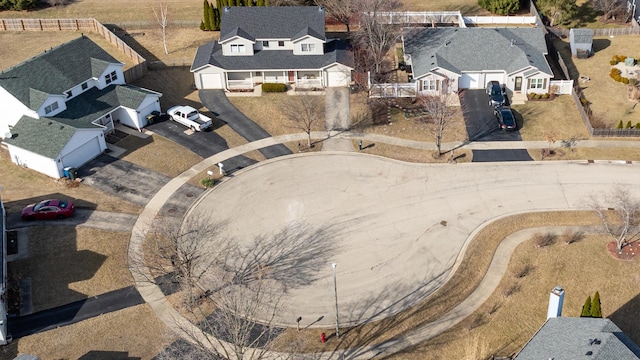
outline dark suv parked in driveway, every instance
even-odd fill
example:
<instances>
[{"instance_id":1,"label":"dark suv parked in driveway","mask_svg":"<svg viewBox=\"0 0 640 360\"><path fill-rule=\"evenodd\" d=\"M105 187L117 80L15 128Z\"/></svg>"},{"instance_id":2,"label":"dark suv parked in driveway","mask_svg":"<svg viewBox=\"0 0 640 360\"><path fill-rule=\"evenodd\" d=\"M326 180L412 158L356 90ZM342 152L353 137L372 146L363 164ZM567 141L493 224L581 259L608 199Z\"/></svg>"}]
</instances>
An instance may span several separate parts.
<instances>
[{"instance_id":1,"label":"dark suv parked in driveway","mask_svg":"<svg viewBox=\"0 0 640 360\"><path fill-rule=\"evenodd\" d=\"M509 107L497 107L494 109L494 113L498 120L500 125L500 129L505 130L516 130L517 127L514 115Z\"/></svg>"},{"instance_id":2,"label":"dark suv parked in driveway","mask_svg":"<svg viewBox=\"0 0 640 360\"><path fill-rule=\"evenodd\" d=\"M500 84L498 81L491 81L487 83L486 92L489 97L489 104L495 107L504 105L505 101L505 97Z\"/></svg>"}]
</instances>

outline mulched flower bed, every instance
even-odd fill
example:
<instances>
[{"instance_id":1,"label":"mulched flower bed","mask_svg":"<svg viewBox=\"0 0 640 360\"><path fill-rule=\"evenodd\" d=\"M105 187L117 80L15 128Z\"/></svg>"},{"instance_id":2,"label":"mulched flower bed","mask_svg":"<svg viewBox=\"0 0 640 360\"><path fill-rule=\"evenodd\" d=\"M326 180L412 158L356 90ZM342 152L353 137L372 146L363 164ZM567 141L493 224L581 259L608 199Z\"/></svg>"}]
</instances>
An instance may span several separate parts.
<instances>
[{"instance_id":1,"label":"mulched flower bed","mask_svg":"<svg viewBox=\"0 0 640 360\"><path fill-rule=\"evenodd\" d=\"M634 260L636 256L640 255L640 243L634 242L630 244L625 246L619 252L617 249L617 245L615 241L612 241L607 244L607 249L610 255L617 259L622 260L629 261Z\"/></svg>"}]
</instances>

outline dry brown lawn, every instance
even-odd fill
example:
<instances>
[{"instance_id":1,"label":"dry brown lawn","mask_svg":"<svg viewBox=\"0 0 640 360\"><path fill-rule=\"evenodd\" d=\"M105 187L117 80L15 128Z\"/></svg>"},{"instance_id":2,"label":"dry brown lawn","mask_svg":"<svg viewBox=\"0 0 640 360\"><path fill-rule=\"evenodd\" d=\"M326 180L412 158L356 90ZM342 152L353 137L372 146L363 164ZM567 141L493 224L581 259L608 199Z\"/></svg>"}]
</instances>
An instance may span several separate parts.
<instances>
[{"instance_id":1,"label":"dry brown lawn","mask_svg":"<svg viewBox=\"0 0 640 360\"><path fill-rule=\"evenodd\" d=\"M640 277L638 273L640 266L638 259L628 262L614 259L604 248L608 240L604 235L591 235L576 243L569 245L559 242L551 246L539 248L530 240L520 245L512 255L507 273L496 291L482 307L460 324L398 359L438 358L475 359L486 358L491 355L504 356L510 355L517 351L531 338L546 319L549 291L558 284L566 290L562 316L579 317L584 300L598 291L601 297L603 316L611 318L637 344L640 340L640 332L630 312L637 311L632 309L620 310L639 295ZM516 276L526 265L531 268L530 274L522 278ZM505 296L512 289L514 294Z\"/></svg>"},{"instance_id":2,"label":"dry brown lawn","mask_svg":"<svg viewBox=\"0 0 640 360\"><path fill-rule=\"evenodd\" d=\"M363 141L363 150L360 152L408 162L419 163L447 163L451 158L449 152L439 157L437 155L437 151L416 149L392 145L388 144ZM458 149L453 153L457 163L470 162L472 161L472 151L467 149ZM357 140L353 140L354 149L358 148Z\"/></svg>"},{"instance_id":3,"label":"dry brown lawn","mask_svg":"<svg viewBox=\"0 0 640 360\"><path fill-rule=\"evenodd\" d=\"M175 339L166 327L156 316L152 309L146 303L137 306L106 314L71 325L24 337L0 348L0 358L7 359L12 359L20 353L37 355L42 359L78 359L82 358L99 360L116 359L139 359L146 360L151 359Z\"/></svg>"},{"instance_id":4,"label":"dry brown lawn","mask_svg":"<svg viewBox=\"0 0 640 360\"><path fill-rule=\"evenodd\" d=\"M80 37L82 33L70 31L46 32L8 32L0 31L0 46L3 50L0 59L0 69L6 69L22 62L51 48ZM135 65L132 61L114 46L109 43L105 38L96 33L87 32L83 33L119 61L125 63L125 69Z\"/></svg>"},{"instance_id":5,"label":"dry brown lawn","mask_svg":"<svg viewBox=\"0 0 640 360\"><path fill-rule=\"evenodd\" d=\"M613 160L636 161L640 161L640 149L634 148L560 148L556 146L552 146L552 148L556 153L555 155L543 158L542 153L542 149L529 149L528 152L532 159L537 161L540 160Z\"/></svg>"},{"instance_id":6,"label":"dry brown lawn","mask_svg":"<svg viewBox=\"0 0 640 360\"><path fill-rule=\"evenodd\" d=\"M12 279L30 277L32 282L33 312L55 307L132 285L132 278L127 265L127 249L130 233L77 227L55 226L29 227L29 257L9 263L9 273Z\"/></svg>"},{"instance_id":7,"label":"dry brown lawn","mask_svg":"<svg viewBox=\"0 0 640 360\"><path fill-rule=\"evenodd\" d=\"M530 101L522 105L513 105L514 114L523 125L519 131L524 141L535 141L546 140L548 135L553 135L558 142L562 140L577 139L589 139L589 134L571 96L567 95L562 95L551 101Z\"/></svg>"},{"instance_id":8,"label":"dry brown lawn","mask_svg":"<svg viewBox=\"0 0 640 360\"><path fill-rule=\"evenodd\" d=\"M593 112L594 117L602 121L607 127L614 128L621 119L625 125L630 120L634 125L639 121L640 107L636 106L637 102L628 100L626 85L615 81L608 76L612 67L609 62L614 55L625 55L629 57L640 58L640 35L626 35L613 37L595 37L593 43L594 55L588 59L572 59L569 48L569 38L564 41L559 39L555 40L556 47L563 57L572 76L576 78L581 75L591 78L589 82L580 84Z\"/></svg>"},{"instance_id":9,"label":"dry brown lawn","mask_svg":"<svg viewBox=\"0 0 640 360\"><path fill-rule=\"evenodd\" d=\"M14 164L10 160L8 152L0 147L0 186L2 186L2 199L8 213L16 213L21 211L23 207L31 203L44 198L55 198L60 197L72 199L78 207L106 211L110 211L134 214L139 214L142 208L140 206L81 183L76 187L68 187L64 181L59 181L32 170L23 168Z\"/></svg>"},{"instance_id":10,"label":"dry brown lawn","mask_svg":"<svg viewBox=\"0 0 640 360\"><path fill-rule=\"evenodd\" d=\"M233 96L229 97L231 103L270 134L274 136L293 133L303 133L304 131L297 126L296 123L290 120L284 115L282 111L290 101L295 101L294 96L281 93L264 93L259 97L251 97ZM313 131L320 131L324 130L324 121L319 121L314 126ZM316 110L324 115L324 103ZM323 101L325 96L314 95L320 97Z\"/></svg>"},{"instance_id":11,"label":"dry brown lawn","mask_svg":"<svg viewBox=\"0 0 640 360\"><path fill-rule=\"evenodd\" d=\"M153 135L145 139L130 135L114 145L124 148L128 150L122 159L171 177L175 177L201 161L203 158L187 149L163 137L157 135Z\"/></svg>"}]
</instances>

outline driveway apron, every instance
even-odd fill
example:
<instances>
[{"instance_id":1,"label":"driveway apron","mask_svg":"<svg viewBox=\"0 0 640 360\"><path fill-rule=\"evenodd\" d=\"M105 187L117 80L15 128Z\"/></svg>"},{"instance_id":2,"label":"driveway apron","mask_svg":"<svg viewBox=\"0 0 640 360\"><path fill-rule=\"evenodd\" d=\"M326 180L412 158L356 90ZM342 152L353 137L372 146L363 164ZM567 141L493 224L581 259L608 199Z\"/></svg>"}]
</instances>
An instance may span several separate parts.
<instances>
[{"instance_id":1,"label":"driveway apron","mask_svg":"<svg viewBox=\"0 0 640 360\"><path fill-rule=\"evenodd\" d=\"M270 137L271 135L250 119L229 102L223 90L199 90L200 102L218 118L226 123L235 131L248 141L251 142ZM293 154L286 146L280 144L263 148L258 150L267 158L274 158L280 156Z\"/></svg>"}]
</instances>

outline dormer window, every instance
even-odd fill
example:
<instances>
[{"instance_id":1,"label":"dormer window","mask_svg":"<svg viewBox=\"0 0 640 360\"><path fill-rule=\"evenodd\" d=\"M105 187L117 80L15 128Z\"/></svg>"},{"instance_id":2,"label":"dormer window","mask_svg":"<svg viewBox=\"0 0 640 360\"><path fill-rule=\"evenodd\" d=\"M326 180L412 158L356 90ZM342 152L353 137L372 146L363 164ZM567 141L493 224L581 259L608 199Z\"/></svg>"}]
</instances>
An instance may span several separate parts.
<instances>
[{"instance_id":1,"label":"dormer window","mask_svg":"<svg viewBox=\"0 0 640 360\"><path fill-rule=\"evenodd\" d=\"M301 48L302 52L314 52L315 50L315 44L301 44Z\"/></svg>"},{"instance_id":2,"label":"dormer window","mask_svg":"<svg viewBox=\"0 0 640 360\"><path fill-rule=\"evenodd\" d=\"M269 46L269 41L262 41L262 44L263 48L268 48Z\"/></svg>"},{"instance_id":3,"label":"dormer window","mask_svg":"<svg viewBox=\"0 0 640 360\"><path fill-rule=\"evenodd\" d=\"M246 52L246 48L244 44L232 44L230 45L231 53L244 53Z\"/></svg>"},{"instance_id":4,"label":"dormer window","mask_svg":"<svg viewBox=\"0 0 640 360\"><path fill-rule=\"evenodd\" d=\"M283 47L285 46L285 42L283 41L278 41L278 45L279 47Z\"/></svg>"},{"instance_id":5,"label":"dormer window","mask_svg":"<svg viewBox=\"0 0 640 360\"><path fill-rule=\"evenodd\" d=\"M109 84L114 81L117 80L117 75L116 71L111 72L113 73L108 74L105 76L105 80L106 84Z\"/></svg>"},{"instance_id":6,"label":"dormer window","mask_svg":"<svg viewBox=\"0 0 640 360\"><path fill-rule=\"evenodd\" d=\"M57 102L55 102L45 107L45 113L48 114L52 112L53 111L57 110L58 108L59 107Z\"/></svg>"}]
</instances>

